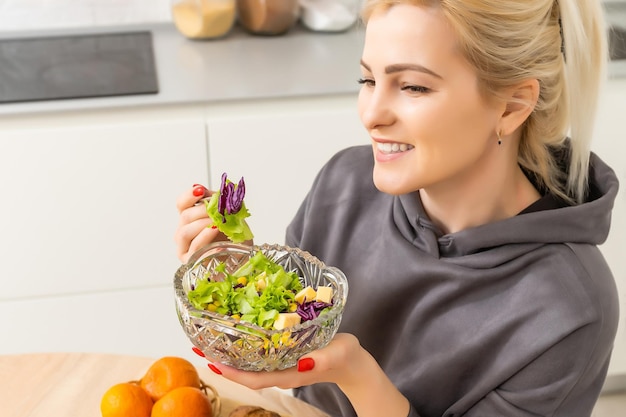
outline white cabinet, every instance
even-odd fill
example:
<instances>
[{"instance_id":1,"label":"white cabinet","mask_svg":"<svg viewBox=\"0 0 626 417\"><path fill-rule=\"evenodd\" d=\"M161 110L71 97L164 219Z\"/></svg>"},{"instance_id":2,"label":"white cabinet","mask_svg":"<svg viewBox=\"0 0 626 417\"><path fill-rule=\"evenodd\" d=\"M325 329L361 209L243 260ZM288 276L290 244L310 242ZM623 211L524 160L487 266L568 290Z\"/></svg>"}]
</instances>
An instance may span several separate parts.
<instances>
[{"instance_id":1,"label":"white cabinet","mask_svg":"<svg viewBox=\"0 0 626 417\"><path fill-rule=\"evenodd\" d=\"M174 197L195 182L207 179L206 135L202 108L97 112L13 117L0 122L0 178L3 200L0 210L0 251L3 261L0 266L0 327L2 334L0 353L35 351L71 350L74 346L89 350L142 354L130 340L141 337L146 345L152 342L167 343L182 331L160 322L164 316L176 320L171 282L178 264L173 237L178 221Z\"/></svg>"},{"instance_id":2,"label":"white cabinet","mask_svg":"<svg viewBox=\"0 0 626 417\"><path fill-rule=\"evenodd\" d=\"M602 96L600 103L595 135L592 148L597 154L615 170L620 182L620 189L615 204L612 217L612 227L607 242L600 247L613 272L617 282L621 305L621 321L616 340L613 357L609 371L610 375L626 375L626 316L624 312L626 308L626 150L626 128L626 78L610 80Z\"/></svg>"},{"instance_id":3,"label":"white cabinet","mask_svg":"<svg viewBox=\"0 0 626 417\"><path fill-rule=\"evenodd\" d=\"M209 162L211 185L214 189L219 187L222 173L226 172L230 178L237 182L243 175L246 183L246 204L251 214L249 221L257 243L284 243L285 230L311 186L315 176L324 163L338 150L353 145L369 144L369 138L358 117L356 102L358 97L354 95L238 103L210 106L207 110L209 145Z\"/></svg>"},{"instance_id":4,"label":"white cabinet","mask_svg":"<svg viewBox=\"0 0 626 417\"><path fill-rule=\"evenodd\" d=\"M318 169L338 150L349 145L369 143L356 112L356 95L343 96L222 103L218 105L36 115L7 118L0 123L0 175L4 199L0 211L0 251L5 261L0 266L0 328L2 335L0 354L39 351L96 351L154 356L176 355L195 360L176 316L171 281L178 264L173 237L178 221L174 199L195 182L218 186L222 171L233 177L245 176L248 187L247 203L253 215L250 222L259 242L283 242L285 229L309 188Z\"/></svg>"}]
</instances>

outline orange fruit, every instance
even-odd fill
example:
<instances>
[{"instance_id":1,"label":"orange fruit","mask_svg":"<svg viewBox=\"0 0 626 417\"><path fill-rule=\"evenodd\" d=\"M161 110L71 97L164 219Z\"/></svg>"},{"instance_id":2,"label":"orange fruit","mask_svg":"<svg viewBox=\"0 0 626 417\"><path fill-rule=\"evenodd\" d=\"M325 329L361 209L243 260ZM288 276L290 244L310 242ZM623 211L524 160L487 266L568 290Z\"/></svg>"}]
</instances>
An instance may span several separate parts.
<instances>
[{"instance_id":1,"label":"orange fruit","mask_svg":"<svg viewBox=\"0 0 626 417\"><path fill-rule=\"evenodd\" d=\"M172 390L165 395L155 403L152 409L151 417L212 417L213 415L211 403L208 397L200 389L193 387L180 387Z\"/></svg>"},{"instance_id":2,"label":"orange fruit","mask_svg":"<svg viewBox=\"0 0 626 417\"><path fill-rule=\"evenodd\" d=\"M119 383L112 386L105 392L101 400L101 411L102 417L150 417L153 402L149 395L145 390L135 383Z\"/></svg>"},{"instance_id":3,"label":"orange fruit","mask_svg":"<svg viewBox=\"0 0 626 417\"><path fill-rule=\"evenodd\" d=\"M197 370L194 365L185 359L178 357L162 357L154 362L140 381L141 387L149 394L153 401L157 401L169 392L178 387L188 387L201 388L201 381Z\"/></svg>"}]
</instances>

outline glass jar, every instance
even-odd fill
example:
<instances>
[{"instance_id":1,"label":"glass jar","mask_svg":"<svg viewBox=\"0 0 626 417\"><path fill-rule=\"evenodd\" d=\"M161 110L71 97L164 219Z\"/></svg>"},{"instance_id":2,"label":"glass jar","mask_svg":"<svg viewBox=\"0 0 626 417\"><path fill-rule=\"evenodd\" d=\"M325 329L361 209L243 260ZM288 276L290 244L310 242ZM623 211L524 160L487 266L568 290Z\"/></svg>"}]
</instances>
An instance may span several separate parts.
<instances>
[{"instance_id":1,"label":"glass jar","mask_svg":"<svg viewBox=\"0 0 626 417\"><path fill-rule=\"evenodd\" d=\"M236 15L236 0L171 0L173 21L177 29L186 37L192 39L205 39L218 38L227 34L231 29L235 21Z\"/></svg>"},{"instance_id":2,"label":"glass jar","mask_svg":"<svg viewBox=\"0 0 626 417\"><path fill-rule=\"evenodd\" d=\"M326 32L340 32L349 29L357 21L361 5L361 0L299 0L302 7L301 14L301 19L304 26L313 31Z\"/></svg>"},{"instance_id":3,"label":"glass jar","mask_svg":"<svg viewBox=\"0 0 626 417\"><path fill-rule=\"evenodd\" d=\"M300 16L300 6L298 0L237 0L238 19L242 27L252 34L263 35L280 35L285 33L296 23Z\"/></svg>"}]
</instances>

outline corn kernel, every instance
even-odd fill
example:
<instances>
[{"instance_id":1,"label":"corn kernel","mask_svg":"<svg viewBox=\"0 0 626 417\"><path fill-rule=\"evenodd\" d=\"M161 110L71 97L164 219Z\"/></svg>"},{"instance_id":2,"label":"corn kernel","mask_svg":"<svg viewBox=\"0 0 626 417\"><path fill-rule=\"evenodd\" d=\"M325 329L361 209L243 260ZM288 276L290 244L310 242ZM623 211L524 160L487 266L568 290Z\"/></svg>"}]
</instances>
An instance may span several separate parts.
<instances>
[{"instance_id":1,"label":"corn kernel","mask_svg":"<svg viewBox=\"0 0 626 417\"><path fill-rule=\"evenodd\" d=\"M281 336L280 342L284 345L288 345L291 340L291 333L289 332L284 332Z\"/></svg>"},{"instance_id":2,"label":"corn kernel","mask_svg":"<svg viewBox=\"0 0 626 417\"><path fill-rule=\"evenodd\" d=\"M237 278L236 282L239 284L246 286L248 282L247 277L243 276L245 277L241 277Z\"/></svg>"}]
</instances>

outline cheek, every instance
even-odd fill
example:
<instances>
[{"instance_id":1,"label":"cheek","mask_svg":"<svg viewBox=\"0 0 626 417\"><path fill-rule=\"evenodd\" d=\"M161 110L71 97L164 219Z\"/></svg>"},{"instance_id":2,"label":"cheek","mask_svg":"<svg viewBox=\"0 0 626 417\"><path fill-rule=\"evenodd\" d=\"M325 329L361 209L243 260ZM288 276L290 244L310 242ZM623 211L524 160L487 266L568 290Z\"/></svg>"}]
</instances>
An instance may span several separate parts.
<instances>
[{"instance_id":1,"label":"cheek","mask_svg":"<svg viewBox=\"0 0 626 417\"><path fill-rule=\"evenodd\" d=\"M415 148L413 172L420 186L426 186L455 176L460 172L465 171L479 160L491 144L492 131L495 127L494 113L481 106L475 101L451 101L444 103L432 104L421 111L419 117L414 113L411 123L411 135L414 139ZM409 118L408 113L405 117Z\"/></svg>"},{"instance_id":2,"label":"cheek","mask_svg":"<svg viewBox=\"0 0 626 417\"><path fill-rule=\"evenodd\" d=\"M487 107L476 96L469 95L458 97L445 97L441 100L436 100L415 111L412 124L417 140L421 138L431 146L447 153L456 151L463 152L470 152L482 148L484 143L493 135L497 119L495 112ZM407 114L407 118L411 117Z\"/></svg>"}]
</instances>

